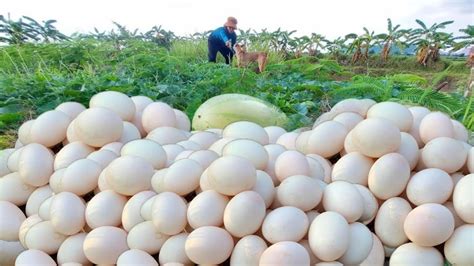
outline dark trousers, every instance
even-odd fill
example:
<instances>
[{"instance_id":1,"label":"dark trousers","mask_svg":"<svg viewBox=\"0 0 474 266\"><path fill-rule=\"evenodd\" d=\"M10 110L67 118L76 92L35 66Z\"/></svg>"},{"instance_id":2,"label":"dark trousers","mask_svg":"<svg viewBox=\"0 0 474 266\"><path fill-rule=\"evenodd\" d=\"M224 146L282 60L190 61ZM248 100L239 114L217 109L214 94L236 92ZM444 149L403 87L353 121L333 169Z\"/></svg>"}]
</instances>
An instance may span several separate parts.
<instances>
[{"instance_id":1,"label":"dark trousers","mask_svg":"<svg viewBox=\"0 0 474 266\"><path fill-rule=\"evenodd\" d=\"M215 41L210 39L208 39L208 56L209 62L216 62L217 51L221 53L225 59L226 64L230 64L231 61L234 54L232 50L219 41Z\"/></svg>"}]
</instances>

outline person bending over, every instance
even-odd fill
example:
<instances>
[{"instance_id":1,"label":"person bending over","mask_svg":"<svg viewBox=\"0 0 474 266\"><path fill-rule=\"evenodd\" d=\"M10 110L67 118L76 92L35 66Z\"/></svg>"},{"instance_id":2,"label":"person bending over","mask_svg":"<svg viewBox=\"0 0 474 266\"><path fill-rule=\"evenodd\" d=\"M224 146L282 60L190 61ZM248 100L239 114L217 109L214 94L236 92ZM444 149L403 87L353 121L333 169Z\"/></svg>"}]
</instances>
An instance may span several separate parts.
<instances>
[{"instance_id":1,"label":"person bending over","mask_svg":"<svg viewBox=\"0 0 474 266\"><path fill-rule=\"evenodd\" d=\"M223 27L220 27L214 30L210 35L208 39L208 56L209 62L216 62L217 51L221 53L225 59L226 64L230 64L234 54L232 47L236 44L237 37L235 31L237 28L237 19L233 17L229 17Z\"/></svg>"}]
</instances>

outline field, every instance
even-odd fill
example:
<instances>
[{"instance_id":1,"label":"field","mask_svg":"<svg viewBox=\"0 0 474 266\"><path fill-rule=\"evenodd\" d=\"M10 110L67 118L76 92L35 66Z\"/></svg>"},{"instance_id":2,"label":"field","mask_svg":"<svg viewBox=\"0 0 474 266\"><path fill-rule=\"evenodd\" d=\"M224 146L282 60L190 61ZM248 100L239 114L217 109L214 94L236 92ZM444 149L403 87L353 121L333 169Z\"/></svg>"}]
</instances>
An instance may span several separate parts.
<instances>
[{"instance_id":1,"label":"field","mask_svg":"<svg viewBox=\"0 0 474 266\"><path fill-rule=\"evenodd\" d=\"M286 128L291 129L309 125L317 116L342 99L354 97L365 97L380 101L391 99L406 103L419 104L446 112L473 130L472 100L463 96L469 74L464 60L441 59L430 67L418 66L413 57L402 56L392 57L382 66L377 61L377 56L373 55L363 64L349 64L342 58L335 60L329 56L306 56L284 59L279 53L271 53L267 71L260 75L254 73L253 69L240 69L220 63L210 64L206 62L206 45L205 41L180 40L172 42L168 50L151 42L131 39L120 42L120 47L116 42L90 39L80 39L58 43L13 45L0 47L0 123L1 147L11 146L20 123L56 106L63 101L77 101L86 105L93 94L106 90L115 90L131 95L144 95L170 104L176 108L183 110L191 117L198 106L210 97L224 93L234 92L252 95L273 103L290 116L291 122ZM448 91L436 92L436 86L445 81L449 81Z\"/></svg>"}]
</instances>

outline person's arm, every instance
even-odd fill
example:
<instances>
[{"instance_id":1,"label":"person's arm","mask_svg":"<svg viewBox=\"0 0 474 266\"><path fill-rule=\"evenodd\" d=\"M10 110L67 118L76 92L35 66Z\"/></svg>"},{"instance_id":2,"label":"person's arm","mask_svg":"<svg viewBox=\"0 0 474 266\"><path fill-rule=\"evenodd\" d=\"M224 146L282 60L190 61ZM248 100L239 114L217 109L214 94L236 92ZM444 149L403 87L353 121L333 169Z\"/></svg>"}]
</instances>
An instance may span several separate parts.
<instances>
[{"instance_id":1,"label":"person's arm","mask_svg":"<svg viewBox=\"0 0 474 266\"><path fill-rule=\"evenodd\" d=\"M229 40L225 31L225 28L221 27L223 28L220 28L218 33L220 34L218 34L220 41L221 39L224 44L226 44Z\"/></svg>"}]
</instances>

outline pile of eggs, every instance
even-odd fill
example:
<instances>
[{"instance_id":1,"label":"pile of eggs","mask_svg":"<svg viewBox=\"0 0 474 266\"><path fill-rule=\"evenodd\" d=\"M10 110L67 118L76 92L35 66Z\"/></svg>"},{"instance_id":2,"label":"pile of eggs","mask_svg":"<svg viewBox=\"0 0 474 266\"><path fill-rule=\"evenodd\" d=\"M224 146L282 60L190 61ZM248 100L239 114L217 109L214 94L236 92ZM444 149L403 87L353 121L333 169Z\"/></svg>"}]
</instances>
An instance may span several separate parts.
<instances>
[{"instance_id":1,"label":"pile of eggs","mask_svg":"<svg viewBox=\"0 0 474 266\"><path fill-rule=\"evenodd\" d=\"M387 259L391 265L444 265L445 260L456 265L474 265L474 149L468 142L468 132L463 125L441 112L433 112L423 107L409 107L393 102L351 99L341 101L315 121L313 128L304 128L290 132L276 126L264 127L245 121L234 122L223 129L192 131L189 119L183 112L143 96L130 97L118 92L109 91L96 94L90 101L88 110L80 103L66 102L19 127L16 147L0 151L0 265L26 264L57 265L127 264L158 265L230 264L241 265L383 265Z\"/></svg>"}]
</instances>

